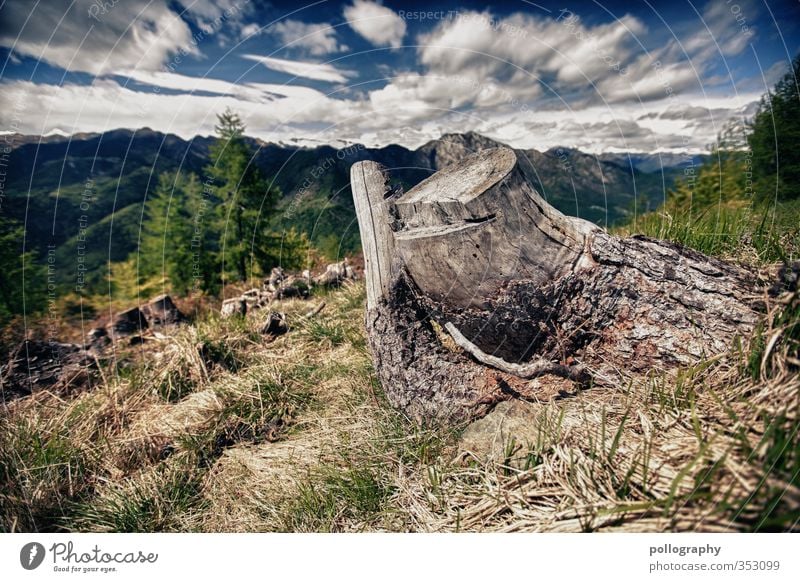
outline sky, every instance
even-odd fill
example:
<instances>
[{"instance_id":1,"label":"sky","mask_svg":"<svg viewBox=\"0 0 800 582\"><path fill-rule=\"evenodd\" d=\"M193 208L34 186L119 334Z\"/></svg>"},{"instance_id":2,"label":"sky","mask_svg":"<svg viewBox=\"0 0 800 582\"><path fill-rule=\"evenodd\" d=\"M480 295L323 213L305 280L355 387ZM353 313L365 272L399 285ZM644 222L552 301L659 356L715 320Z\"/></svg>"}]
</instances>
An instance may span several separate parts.
<instances>
[{"instance_id":1,"label":"sky","mask_svg":"<svg viewBox=\"0 0 800 582\"><path fill-rule=\"evenodd\" d=\"M186 137L213 134L216 115L229 108L240 114L250 135L272 142L339 145L356 142L378 147L394 143L413 148L447 133L475 131L518 148L572 147L589 152L703 152L724 128L742 123L754 113L760 98L789 68L791 59L800 52L800 2L787 0L631 1L559 2L405 2L357 0L283 3L243 0L0 0L0 132L35 134L94 132L145 127Z\"/></svg>"}]
</instances>

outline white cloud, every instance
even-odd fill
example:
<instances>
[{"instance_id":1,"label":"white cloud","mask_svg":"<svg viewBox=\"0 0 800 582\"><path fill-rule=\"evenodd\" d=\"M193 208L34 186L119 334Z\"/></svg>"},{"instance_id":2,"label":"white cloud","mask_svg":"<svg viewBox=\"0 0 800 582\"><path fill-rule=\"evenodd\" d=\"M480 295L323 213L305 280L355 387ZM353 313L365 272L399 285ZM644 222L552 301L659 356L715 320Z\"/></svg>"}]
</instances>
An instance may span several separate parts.
<instances>
[{"instance_id":1,"label":"white cloud","mask_svg":"<svg viewBox=\"0 0 800 582\"><path fill-rule=\"evenodd\" d=\"M238 32L238 36L243 37L242 29L249 25L244 24L245 17L255 9L250 0L178 0L184 9L182 13L184 17L193 21L200 29L216 31L224 40L226 36L223 29L228 28ZM128 3L132 0L124 0Z\"/></svg>"},{"instance_id":2,"label":"white cloud","mask_svg":"<svg viewBox=\"0 0 800 582\"><path fill-rule=\"evenodd\" d=\"M273 96L259 89L255 88L253 84L241 83L231 83L226 81L204 77L195 77L160 71L152 72L134 70L121 72L120 76L126 77L139 83L156 87L187 93L207 93L222 96L232 96L254 102L271 100Z\"/></svg>"},{"instance_id":3,"label":"white cloud","mask_svg":"<svg viewBox=\"0 0 800 582\"><path fill-rule=\"evenodd\" d=\"M250 23L241 27L240 32L240 40L255 36L261 33L261 26L256 23Z\"/></svg>"},{"instance_id":4,"label":"white cloud","mask_svg":"<svg viewBox=\"0 0 800 582\"><path fill-rule=\"evenodd\" d=\"M729 16L715 4L703 13L721 48L693 41L697 22L684 36L688 60L676 38L646 53L638 42L651 46L645 24L631 15L606 24L592 25L554 13L551 19L517 14L498 20L488 12L462 13L462 17L441 23L419 38L419 69L396 74L385 62L371 91L357 87L329 95L309 87L194 77L159 70L167 57L187 40L184 22L178 18L174 34L156 42L151 37L156 25L165 26L172 14L160 0L155 0L143 15L143 29L128 37L120 27L134 21L120 2L105 16L105 26L83 43L99 53L76 52L86 28L68 13L64 25L70 34L57 32L55 46L45 46L58 12L44 9L45 25L32 24L17 51L36 57L44 49L47 60L59 66L129 77L134 82L127 87L109 76L88 86L67 84L62 87L8 81L0 82L0 91L10 103L20 98L35 115L25 115L23 132L102 131L117 127L152 127L186 136L212 133L215 114L229 107L241 113L251 134L269 140L298 138L336 144L343 140L382 145L394 142L413 148L446 132L476 131L518 147L544 149L556 146L572 146L594 153L606 151L701 151L730 119L750 114L764 87L737 83L740 95L728 96L712 68L726 52L741 50L741 40L720 25ZM266 31L306 54L319 56L343 49L330 25L287 20ZM307 79L343 84L357 75L330 63L292 60L249 54L243 56L275 71ZM376 22L393 22L396 15L380 5L359 0L347 9L384 15L350 22L351 27L374 44L400 47L405 30L377 30ZM199 2L194 18L212 22L220 13L211 2ZM239 34L258 34L258 24L240 26ZM113 54L113 62L100 66L104 52ZM108 45L121 36L120 45L112 52ZM780 68L777 62L766 74L774 77ZM0 110L0 120L9 121L9 113ZM4 22L0 39L9 37ZM373 25L359 31L356 23Z\"/></svg>"},{"instance_id":5,"label":"white cloud","mask_svg":"<svg viewBox=\"0 0 800 582\"><path fill-rule=\"evenodd\" d=\"M467 72L462 74L448 75L406 73L397 76L381 89L374 90L369 93L369 100L376 108L394 112L390 118L397 120L410 120L430 117L465 108L513 109L522 107L523 103L519 98L521 94L512 87L508 90L504 85L485 79L479 79ZM534 86L523 92L525 99L537 94L538 87Z\"/></svg>"},{"instance_id":6,"label":"white cloud","mask_svg":"<svg viewBox=\"0 0 800 582\"><path fill-rule=\"evenodd\" d=\"M243 58L259 62L268 68L277 71L300 77L316 80L342 83L346 82L347 78L355 76L355 72L336 68L332 64L322 63L315 63L281 59L257 55L245 54Z\"/></svg>"},{"instance_id":7,"label":"white cloud","mask_svg":"<svg viewBox=\"0 0 800 582\"><path fill-rule=\"evenodd\" d=\"M781 79L791 70L791 63L787 60L778 60L769 67L763 74L763 81L769 89L776 84Z\"/></svg>"},{"instance_id":8,"label":"white cloud","mask_svg":"<svg viewBox=\"0 0 800 582\"><path fill-rule=\"evenodd\" d=\"M755 3L750 0L738 0L734 2L727 2L723 0L710 0L704 9L698 28L683 45L685 50L691 54L693 58L706 59L714 56L731 57L741 53L754 38L756 32L753 25L758 16L758 11Z\"/></svg>"},{"instance_id":9,"label":"white cloud","mask_svg":"<svg viewBox=\"0 0 800 582\"><path fill-rule=\"evenodd\" d=\"M148 3L119 2L104 13L98 7L103 5L90 0L40 2L34 6L25 0L8 0L3 4L0 31L0 46L8 47L18 54L39 59L67 70L86 72L98 75L124 68L136 68L155 71L172 55L182 49L191 54L198 54L189 27L177 14L170 10L164 0L154 0Z\"/></svg>"},{"instance_id":10,"label":"white cloud","mask_svg":"<svg viewBox=\"0 0 800 582\"><path fill-rule=\"evenodd\" d=\"M194 77L166 72L152 72L130 71L120 75L143 84L187 93L205 93L220 96L231 96L248 102L268 102L283 98L291 98L298 99L306 103L326 97L322 92L308 87L284 84L248 83L232 83L222 80L203 77Z\"/></svg>"},{"instance_id":11,"label":"white cloud","mask_svg":"<svg viewBox=\"0 0 800 582\"><path fill-rule=\"evenodd\" d=\"M366 0L355 0L353 4L345 8L344 16L353 30L376 46L388 46L396 48L400 46L406 31L406 23L399 15L390 9L374 2Z\"/></svg>"},{"instance_id":12,"label":"white cloud","mask_svg":"<svg viewBox=\"0 0 800 582\"><path fill-rule=\"evenodd\" d=\"M521 99L537 97L542 89L574 107L656 100L671 100L678 96L700 93L727 79L709 75L710 67L722 57L740 53L752 37L752 28L745 28L739 10L754 19L757 13L748 0L734 7L721 0L713 0L706 8L701 22L693 25L686 33L648 51L643 51L642 46L650 45L647 26L635 16L625 15L608 24L588 25L578 15L565 10L546 18L520 14L497 19L490 11L461 13L458 18L444 21L428 33L418 36L419 58L429 74L458 76L467 71L482 83L496 84L508 94Z\"/></svg>"},{"instance_id":13,"label":"white cloud","mask_svg":"<svg viewBox=\"0 0 800 582\"><path fill-rule=\"evenodd\" d=\"M634 16L625 15L611 23L592 26L585 25L578 16L568 12L556 13L553 18L539 18L518 13L500 20L488 12L462 12L458 18L443 22L430 33L420 35L418 39L420 61L432 73L455 75L467 70L480 81L500 84L508 92L520 97L540 95L543 84L559 95L572 99L576 90L580 99L602 100L606 95L598 94L597 87L605 81L626 85L631 84L628 68L640 50L636 39L647 32L646 26Z\"/></svg>"},{"instance_id":14,"label":"white cloud","mask_svg":"<svg viewBox=\"0 0 800 582\"><path fill-rule=\"evenodd\" d=\"M424 94L396 94L407 80L402 78L390 92L378 90L367 99L337 99L309 87L254 83L235 85L213 79L197 80L168 73L139 76L141 82L177 90L203 92L171 94L129 88L111 80L99 80L91 85L43 85L19 81L0 83L0 90L9 102L21 102L38 115L24 115L20 129L24 133L45 134L57 129L71 133L79 131L105 131L119 127L137 128L146 126L188 137L213 134L215 115L228 107L240 112L248 127L248 133L266 140L312 139L335 145L342 140L378 145L397 143L414 148L447 132L475 131L517 147L544 150L557 146L575 147L594 154L609 151L702 151L729 120L751 114L759 94L706 98L701 95L686 97L679 105L658 101L558 110L532 109L525 112L515 108L455 111L438 85L432 83ZM7 127L12 112L0 112L0 123Z\"/></svg>"},{"instance_id":15,"label":"white cloud","mask_svg":"<svg viewBox=\"0 0 800 582\"><path fill-rule=\"evenodd\" d=\"M295 129L295 125L318 123L333 124L343 119L362 116L363 104L333 99L311 88L263 84L251 84L247 88L262 95L262 100L251 100L232 95L209 96L188 93L168 94L152 91L139 91L124 87L112 80L97 80L90 85L66 84L62 86L39 84L23 81L7 82L0 84L4 97L15 103L19 101L26 103L26 111L35 111L38 115L25 115L20 124L20 132L32 134L46 134L58 129L71 134L79 131L102 132L117 128L135 128L148 127L190 138L196 135L213 135L216 115L229 107L240 113L247 126L249 134L272 140L304 137L303 130ZM7 126L6 120L13 112L0 111L0 120ZM267 108L264 103L268 98L271 102Z\"/></svg>"},{"instance_id":16,"label":"white cloud","mask_svg":"<svg viewBox=\"0 0 800 582\"><path fill-rule=\"evenodd\" d=\"M347 50L347 47L338 42L335 31L330 25L319 23L306 23L296 20L282 20L269 29L286 46L283 48L296 48L303 49L314 57Z\"/></svg>"}]
</instances>

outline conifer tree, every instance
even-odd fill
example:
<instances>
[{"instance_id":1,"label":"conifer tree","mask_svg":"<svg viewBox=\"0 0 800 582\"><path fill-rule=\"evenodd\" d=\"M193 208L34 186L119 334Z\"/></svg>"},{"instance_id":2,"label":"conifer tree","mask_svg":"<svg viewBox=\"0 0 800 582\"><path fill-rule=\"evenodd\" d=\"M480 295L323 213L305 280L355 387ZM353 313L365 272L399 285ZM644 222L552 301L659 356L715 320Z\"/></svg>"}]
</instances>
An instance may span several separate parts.
<instances>
[{"instance_id":1,"label":"conifer tree","mask_svg":"<svg viewBox=\"0 0 800 582\"><path fill-rule=\"evenodd\" d=\"M751 133L748 140L753 154L753 173L758 185L758 197L765 201L796 199L800 197L800 116L800 54L794 60L791 68L769 93L764 95L751 125Z\"/></svg>"},{"instance_id":2,"label":"conifer tree","mask_svg":"<svg viewBox=\"0 0 800 582\"><path fill-rule=\"evenodd\" d=\"M277 189L271 188L255 164L255 153L244 138L245 127L239 116L229 110L219 115L216 127L217 140L210 149L210 164L207 171L214 181L214 188L220 201L219 212L221 237L220 248L224 277L244 281L255 275L267 271L274 265L275 249L269 248L273 240L263 232L279 196Z\"/></svg>"},{"instance_id":3,"label":"conifer tree","mask_svg":"<svg viewBox=\"0 0 800 582\"><path fill-rule=\"evenodd\" d=\"M210 215L212 202L203 196L201 183L194 174L187 175L166 173L161 175L156 191L147 201L139 251L139 272L141 281L157 276L168 279L171 289L182 296L195 288L211 292L217 289L219 276L214 242L218 235L215 221L205 219Z\"/></svg>"},{"instance_id":4,"label":"conifer tree","mask_svg":"<svg viewBox=\"0 0 800 582\"><path fill-rule=\"evenodd\" d=\"M21 225L0 213L0 262L3 266L3 273L0 277L0 324L5 324L15 315L36 313L45 307L45 285L48 280L47 268L36 260L36 254L32 251L23 252L24 230Z\"/></svg>"}]
</instances>

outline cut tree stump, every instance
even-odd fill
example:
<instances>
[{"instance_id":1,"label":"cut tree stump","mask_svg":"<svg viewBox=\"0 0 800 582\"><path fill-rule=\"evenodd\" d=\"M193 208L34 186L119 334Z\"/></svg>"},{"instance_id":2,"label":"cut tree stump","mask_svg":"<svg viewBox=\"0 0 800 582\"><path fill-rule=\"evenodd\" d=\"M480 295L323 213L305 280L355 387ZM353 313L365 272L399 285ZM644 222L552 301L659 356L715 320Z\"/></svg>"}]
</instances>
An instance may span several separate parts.
<instances>
[{"instance_id":1,"label":"cut tree stump","mask_svg":"<svg viewBox=\"0 0 800 582\"><path fill-rule=\"evenodd\" d=\"M375 161L358 162L351 167L351 182L364 252L367 293L366 329L378 376L391 403L418 420L457 420L480 416L496 403L511 397L535 398L543 377L553 375L583 384L615 384L652 373L668 372L726 351L737 336L749 335L760 318L764 299L754 272L671 243L643 237L619 238L584 220L566 216L549 205L527 182L513 150L495 147L472 155L458 163L444 168L403 195L391 190L387 173Z\"/></svg>"}]
</instances>

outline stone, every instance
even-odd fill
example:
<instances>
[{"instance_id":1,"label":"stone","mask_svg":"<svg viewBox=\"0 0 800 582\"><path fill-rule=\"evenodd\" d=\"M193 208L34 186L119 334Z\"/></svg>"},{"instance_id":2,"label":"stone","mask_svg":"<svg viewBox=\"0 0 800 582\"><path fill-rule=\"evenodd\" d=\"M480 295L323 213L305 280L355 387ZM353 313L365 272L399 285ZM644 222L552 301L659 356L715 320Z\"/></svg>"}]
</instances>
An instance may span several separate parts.
<instances>
[{"instance_id":1,"label":"stone","mask_svg":"<svg viewBox=\"0 0 800 582\"><path fill-rule=\"evenodd\" d=\"M249 290L242 294L242 299L246 302L248 310L260 308L263 298L267 293L265 290L254 288Z\"/></svg>"},{"instance_id":2,"label":"stone","mask_svg":"<svg viewBox=\"0 0 800 582\"><path fill-rule=\"evenodd\" d=\"M86 335L86 344L89 350L101 351L111 343L111 339L106 328L102 327L97 327L90 330Z\"/></svg>"},{"instance_id":3,"label":"stone","mask_svg":"<svg viewBox=\"0 0 800 582\"><path fill-rule=\"evenodd\" d=\"M168 325L181 323L186 321L186 317L177 307L169 294L162 294L149 301L146 305L142 307L142 311L146 318L150 326Z\"/></svg>"},{"instance_id":4,"label":"stone","mask_svg":"<svg viewBox=\"0 0 800 582\"><path fill-rule=\"evenodd\" d=\"M268 315L266 322L260 332L264 335L276 336L285 334L288 330L288 326L285 313L277 312L271 311Z\"/></svg>"},{"instance_id":5,"label":"stone","mask_svg":"<svg viewBox=\"0 0 800 582\"><path fill-rule=\"evenodd\" d=\"M86 389L97 379L98 373L97 360L81 346L49 340L25 340L17 346L0 376L0 401L4 402L43 390L49 390L61 394L77 392Z\"/></svg>"},{"instance_id":6,"label":"stone","mask_svg":"<svg viewBox=\"0 0 800 582\"><path fill-rule=\"evenodd\" d=\"M265 288L270 291L273 292L277 290L281 283L286 277L284 270L280 267L276 267L271 270L269 278L265 282Z\"/></svg>"},{"instance_id":7,"label":"stone","mask_svg":"<svg viewBox=\"0 0 800 582\"><path fill-rule=\"evenodd\" d=\"M296 276L288 276L281 284L274 294L274 299L281 299L297 297L302 298L307 298L310 293L310 288L307 281L304 278Z\"/></svg>"},{"instance_id":8,"label":"stone","mask_svg":"<svg viewBox=\"0 0 800 582\"><path fill-rule=\"evenodd\" d=\"M484 417L469 424L462 434L458 448L460 452L466 453L483 462L491 461L498 462L504 462L509 451L509 446L512 442L523 447L527 450L532 443L536 443L537 433L540 429L537 420L537 415L541 413L542 406L520 400L507 400L499 403Z\"/></svg>"},{"instance_id":9,"label":"stone","mask_svg":"<svg viewBox=\"0 0 800 582\"><path fill-rule=\"evenodd\" d=\"M345 280L354 278L354 270L348 265L348 261L346 258L342 261L337 263L329 264L324 272L312 280L316 285L325 286L338 286Z\"/></svg>"},{"instance_id":10,"label":"stone","mask_svg":"<svg viewBox=\"0 0 800 582\"><path fill-rule=\"evenodd\" d=\"M111 335L115 339L136 333L140 333L148 327L147 319L141 310L137 306L118 313L114 316L110 325Z\"/></svg>"},{"instance_id":11,"label":"stone","mask_svg":"<svg viewBox=\"0 0 800 582\"><path fill-rule=\"evenodd\" d=\"M247 303L243 297L236 297L223 301L220 314L225 318L237 315L245 316L247 312Z\"/></svg>"}]
</instances>

